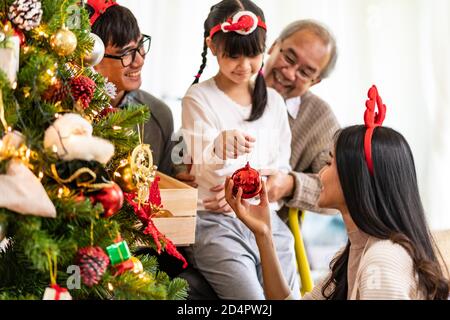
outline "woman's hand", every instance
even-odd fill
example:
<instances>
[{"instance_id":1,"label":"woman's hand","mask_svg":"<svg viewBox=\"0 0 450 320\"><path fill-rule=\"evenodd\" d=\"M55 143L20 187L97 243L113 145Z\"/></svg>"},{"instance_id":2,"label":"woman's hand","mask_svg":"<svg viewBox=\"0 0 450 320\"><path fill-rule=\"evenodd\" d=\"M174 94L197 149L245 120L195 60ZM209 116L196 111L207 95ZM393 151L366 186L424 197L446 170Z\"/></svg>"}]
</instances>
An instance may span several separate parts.
<instances>
[{"instance_id":1,"label":"woman's hand","mask_svg":"<svg viewBox=\"0 0 450 320\"><path fill-rule=\"evenodd\" d=\"M253 205L241 198L243 192L240 187L235 198L232 193L234 183L231 178L227 176L225 184L225 197L228 203L242 222L254 233L256 237L271 234L271 220L270 211L265 181L262 181L262 188L260 194L260 203L257 205Z\"/></svg>"},{"instance_id":2,"label":"woman's hand","mask_svg":"<svg viewBox=\"0 0 450 320\"><path fill-rule=\"evenodd\" d=\"M230 159L235 159L240 156L251 152L253 148L256 139L238 130L228 130L220 133L216 138L214 142L214 151L217 156L223 160Z\"/></svg>"}]
</instances>

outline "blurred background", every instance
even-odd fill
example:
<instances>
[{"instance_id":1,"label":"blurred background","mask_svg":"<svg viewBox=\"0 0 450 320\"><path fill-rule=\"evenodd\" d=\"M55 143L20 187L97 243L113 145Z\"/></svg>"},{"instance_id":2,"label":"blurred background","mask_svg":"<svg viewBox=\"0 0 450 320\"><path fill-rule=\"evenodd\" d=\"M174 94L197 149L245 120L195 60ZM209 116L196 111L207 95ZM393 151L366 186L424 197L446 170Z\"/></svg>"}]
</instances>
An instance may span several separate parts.
<instances>
[{"instance_id":1,"label":"blurred background","mask_svg":"<svg viewBox=\"0 0 450 320\"><path fill-rule=\"evenodd\" d=\"M388 109L385 125L400 131L408 140L414 153L420 189L428 219L432 229L450 228L450 210L446 207L450 195L450 1L446 0L255 0L265 13L268 30L268 48L272 44L283 27L294 20L305 18L318 20L328 26L336 36L339 52L337 66L331 77L311 89L330 104L342 126L362 123L367 90L372 84L376 84ZM119 3L131 9L138 18L142 32L152 36L152 46L143 71L143 89L164 100L172 109L176 129L181 125L181 99L191 83L200 66L203 41L203 23L211 7L217 0L118 0ZM320 216L311 213L306 216L304 231L307 243L311 246L316 245L317 259L312 256L312 263L319 267L329 260L322 258L346 241L342 221L337 217ZM217 64L210 54L202 80L207 79L217 73Z\"/></svg>"}]
</instances>

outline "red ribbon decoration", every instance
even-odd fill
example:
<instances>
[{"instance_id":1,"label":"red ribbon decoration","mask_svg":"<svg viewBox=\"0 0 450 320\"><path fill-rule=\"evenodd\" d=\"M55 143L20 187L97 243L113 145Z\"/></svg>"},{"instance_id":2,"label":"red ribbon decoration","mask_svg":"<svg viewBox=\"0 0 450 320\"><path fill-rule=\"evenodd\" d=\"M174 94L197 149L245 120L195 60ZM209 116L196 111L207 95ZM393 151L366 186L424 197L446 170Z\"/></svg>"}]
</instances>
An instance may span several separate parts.
<instances>
[{"instance_id":1,"label":"red ribbon decoration","mask_svg":"<svg viewBox=\"0 0 450 320\"><path fill-rule=\"evenodd\" d=\"M368 92L368 99L365 104L366 106L366 110L364 116L365 125L367 129L365 134L364 145L365 157L368 168L371 175L373 176L374 172L373 169L372 148L371 144L373 133L375 128L381 126L385 118L386 112L386 105L384 105L381 98L375 85L373 85ZM378 107L378 112L375 112L375 108L376 104Z\"/></svg>"},{"instance_id":2,"label":"red ribbon decoration","mask_svg":"<svg viewBox=\"0 0 450 320\"><path fill-rule=\"evenodd\" d=\"M132 270L134 267L134 262L130 259L129 259L113 267L117 270L116 271L114 274L114 276L120 275L129 270Z\"/></svg>"},{"instance_id":3,"label":"red ribbon decoration","mask_svg":"<svg viewBox=\"0 0 450 320\"><path fill-rule=\"evenodd\" d=\"M139 219L146 227L143 232L144 234L151 235L157 247L158 254L160 254L162 249L161 240L165 245L165 251L169 254L182 261L183 263L183 268L187 268L188 264L184 257L179 253L172 241L160 232L153 223L152 218L154 215L152 207L161 208L161 201L158 183L160 178L156 177L150 188L149 203L140 205L134 201L137 196L136 193L123 193L126 200L133 208L135 213Z\"/></svg>"},{"instance_id":4,"label":"red ribbon decoration","mask_svg":"<svg viewBox=\"0 0 450 320\"><path fill-rule=\"evenodd\" d=\"M58 284L52 284L50 287L55 290L56 294L55 292L55 300L60 300L60 297L61 293L65 293L69 291L65 288L60 287Z\"/></svg>"}]
</instances>

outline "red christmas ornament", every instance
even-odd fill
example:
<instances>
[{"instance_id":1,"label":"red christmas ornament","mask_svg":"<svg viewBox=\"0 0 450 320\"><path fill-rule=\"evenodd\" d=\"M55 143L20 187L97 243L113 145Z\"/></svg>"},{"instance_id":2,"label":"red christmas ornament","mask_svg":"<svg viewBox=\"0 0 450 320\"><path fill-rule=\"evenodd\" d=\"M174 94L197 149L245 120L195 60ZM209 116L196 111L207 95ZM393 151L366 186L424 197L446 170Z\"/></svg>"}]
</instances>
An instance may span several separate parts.
<instances>
[{"instance_id":1,"label":"red christmas ornament","mask_svg":"<svg viewBox=\"0 0 450 320\"><path fill-rule=\"evenodd\" d=\"M121 208L123 204L124 198L123 192L119 186L115 182L111 187L105 188L90 197L91 201L94 205L99 202L101 203L104 209L104 217L110 217L117 213Z\"/></svg>"},{"instance_id":2,"label":"red christmas ornament","mask_svg":"<svg viewBox=\"0 0 450 320\"><path fill-rule=\"evenodd\" d=\"M81 273L81 277L84 284L90 287L99 283L108 266L110 261L108 256L101 247L86 247L78 250L76 259L76 263L79 265Z\"/></svg>"},{"instance_id":3,"label":"red christmas ornament","mask_svg":"<svg viewBox=\"0 0 450 320\"><path fill-rule=\"evenodd\" d=\"M233 173L232 178L234 184L233 189L233 195L237 196L238 188L241 187L243 192L242 197L243 199L247 199L252 198L259 194L262 186L260 176L258 171L250 167L248 161L244 168L239 169Z\"/></svg>"},{"instance_id":4,"label":"red christmas ornament","mask_svg":"<svg viewBox=\"0 0 450 320\"><path fill-rule=\"evenodd\" d=\"M79 76L79 77L72 79L70 83L72 95L76 101L79 101L84 109L88 108L91 101L93 97L96 86L95 82L91 79L85 76Z\"/></svg>"},{"instance_id":5,"label":"red christmas ornament","mask_svg":"<svg viewBox=\"0 0 450 320\"><path fill-rule=\"evenodd\" d=\"M18 37L19 38L19 42L21 47L25 44L26 40L25 34L19 29L18 28L14 28L14 35Z\"/></svg>"}]
</instances>

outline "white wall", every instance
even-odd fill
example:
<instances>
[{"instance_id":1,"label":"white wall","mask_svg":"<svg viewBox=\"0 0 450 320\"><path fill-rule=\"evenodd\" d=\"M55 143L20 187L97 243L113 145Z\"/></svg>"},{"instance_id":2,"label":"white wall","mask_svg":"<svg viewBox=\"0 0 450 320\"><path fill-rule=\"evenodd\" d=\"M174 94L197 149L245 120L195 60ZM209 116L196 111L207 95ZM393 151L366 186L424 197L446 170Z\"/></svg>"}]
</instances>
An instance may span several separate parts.
<instances>
[{"instance_id":1,"label":"white wall","mask_svg":"<svg viewBox=\"0 0 450 320\"><path fill-rule=\"evenodd\" d=\"M450 125L450 62L450 0L255 0L257 4L264 10L268 27L268 46L287 23L300 18L311 18L319 20L329 26L336 36L339 49L339 57L336 70L331 77L312 89L330 103L343 126L362 122L367 89L374 83L378 86L380 93L389 108L385 125L393 127L405 135L414 152L421 191L426 209L433 228L450 228L450 212L447 212L446 199L450 197ZM142 31L153 36L152 46L144 71L144 89L163 99L172 107L176 125L180 124L180 99L192 81L201 62L203 24L211 5L218 1L201 0L119 0L118 2L128 7L137 15ZM207 79L217 70L215 61L211 57L203 79Z\"/></svg>"}]
</instances>

